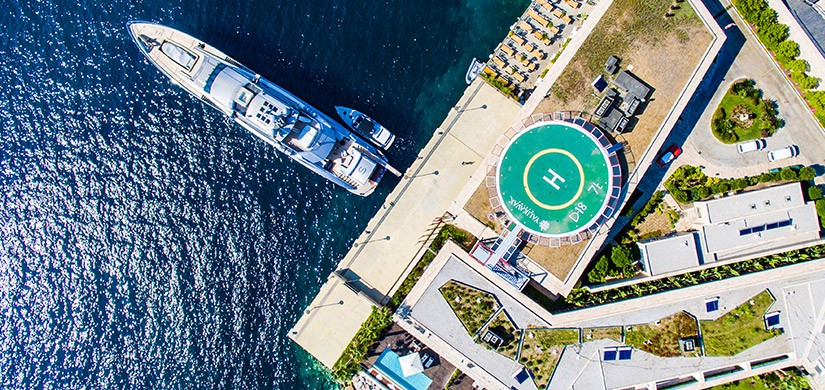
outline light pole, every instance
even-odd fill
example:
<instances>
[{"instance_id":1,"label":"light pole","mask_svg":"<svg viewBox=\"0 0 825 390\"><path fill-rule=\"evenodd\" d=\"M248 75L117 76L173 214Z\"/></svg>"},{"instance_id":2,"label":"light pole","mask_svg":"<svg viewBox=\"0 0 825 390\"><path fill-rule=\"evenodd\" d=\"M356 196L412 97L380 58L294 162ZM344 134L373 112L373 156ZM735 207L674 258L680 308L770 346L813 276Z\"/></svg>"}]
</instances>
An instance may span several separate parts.
<instances>
[{"instance_id":1,"label":"light pole","mask_svg":"<svg viewBox=\"0 0 825 390\"><path fill-rule=\"evenodd\" d=\"M380 241L388 241L392 238L389 235L385 237L377 239L369 240L365 241L361 243L357 243L357 242L353 244L353 247L357 247L371 242Z\"/></svg>"},{"instance_id":2,"label":"light pole","mask_svg":"<svg viewBox=\"0 0 825 390\"><path fill-rule=\"evenodd\" d=\"M311 311L316 309L318 308L330 306L339 305L343 305L345 301L341 300L340 301L328 304L323 304L314 306L305 310L305 314L310 314Z\"/></svg>"}]
</instances>

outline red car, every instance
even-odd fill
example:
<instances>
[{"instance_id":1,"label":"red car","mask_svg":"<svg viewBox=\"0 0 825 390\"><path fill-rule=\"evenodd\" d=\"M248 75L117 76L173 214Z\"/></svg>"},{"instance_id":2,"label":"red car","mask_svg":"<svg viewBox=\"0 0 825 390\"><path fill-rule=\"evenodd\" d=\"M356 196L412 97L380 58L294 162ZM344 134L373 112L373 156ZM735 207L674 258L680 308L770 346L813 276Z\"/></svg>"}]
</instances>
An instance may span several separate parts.
<instances>
[{"instance_id":1,"label":"red car","mask_svg":"<svg viewBox=\"0 0 825 390\"><path fill-rule=\"evenodd\" d=\"M656 160L657 166L663 167L671 162L683 152L680 147L676 145L671 145L664 154L663 154Z\"/></svg>"}]
</instances>

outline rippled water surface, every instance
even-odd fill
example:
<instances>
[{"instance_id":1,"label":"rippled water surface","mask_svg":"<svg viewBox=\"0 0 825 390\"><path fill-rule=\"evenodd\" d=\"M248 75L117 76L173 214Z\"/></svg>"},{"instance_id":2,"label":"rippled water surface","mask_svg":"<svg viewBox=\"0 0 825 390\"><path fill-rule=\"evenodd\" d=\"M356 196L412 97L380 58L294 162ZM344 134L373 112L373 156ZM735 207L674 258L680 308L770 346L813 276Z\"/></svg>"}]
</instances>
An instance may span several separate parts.
<instances>
[{"instance_id":1,"label":"rippled water surface","mask_svg":"<svg viewBox=\"0 0 825 390\"><path fill-rule=\"evenodd\" d=\"M464 90L463 74L472 56L486 57L525 4L525 0L314 1L86 1L0 0L0 188L0 388L327 388L333 386L311 358L287 339L285 334L398 180L389 177L371 197L361 198L340 190L288 159L170 83L141 56L126 34L125 21L137 19L161 22L201 38L331 115L335 104L354 107L369 113L400 136L389 155L396 168L405 169Z\"/></svg>"}]
</instances>

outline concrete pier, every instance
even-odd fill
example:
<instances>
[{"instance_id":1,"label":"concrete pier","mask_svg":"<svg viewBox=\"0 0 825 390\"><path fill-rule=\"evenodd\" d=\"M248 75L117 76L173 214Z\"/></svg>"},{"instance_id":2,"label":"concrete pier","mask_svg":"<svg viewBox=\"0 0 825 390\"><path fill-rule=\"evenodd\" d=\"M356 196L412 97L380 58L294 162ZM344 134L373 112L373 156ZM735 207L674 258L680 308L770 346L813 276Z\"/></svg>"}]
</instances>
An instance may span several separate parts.
<instances>
[{"instance_id":1,"label":"concrete pier","mask_svg":"<svg viewBox=\"0 0 825 390\"><path fill-rule=\"evenodd\" d=\"M328 367L332 367L368 316L373 305L385 303L391 297L426 248L429 232L434 226L434 221L453 205L465 184L470 180L491 150L500 134L514 122L521 106L478 78L466 91L403 177L401 182L388 197L382 208L370 222L291 331L288 336Z\"/></svg>"}]
</instances>

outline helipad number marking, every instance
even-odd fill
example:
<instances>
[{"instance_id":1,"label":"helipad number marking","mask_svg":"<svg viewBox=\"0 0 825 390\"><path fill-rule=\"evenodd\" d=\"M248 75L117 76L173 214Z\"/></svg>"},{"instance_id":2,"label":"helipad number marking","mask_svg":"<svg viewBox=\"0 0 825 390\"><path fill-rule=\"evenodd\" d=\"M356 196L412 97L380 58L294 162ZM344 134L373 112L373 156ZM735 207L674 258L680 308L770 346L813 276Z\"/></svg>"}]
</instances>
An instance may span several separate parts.
<instances>
[{"instance_id":1,"label":"helipad number marking","mask_svg":"<svg viewBox=\"0 0 825 390\"><path fill-rule=\"evenodd\" d=\"M565 150L555 148L551 148L542 151L533 156L528 162L524 168L523 183L526 193L531 200L538 206L548 210L560 210L568 207L574 203L581 195L584 189L585 181L585 175L581 163L569 152ZM561 154L569 158L576 166L579 172L580 180L576 194L567 202L559 205L549 205L541 202L534 196L530 188L528 179L529 171L532 165L538 158L551 153L556 153ZM563 184L566 180L550 168L547 172L553 174L553 180L545 176L542 178L557 190L560 189L555 180L560 180ZM580 201L580 205L584 206L583 210L587 208Z\"/></svg>"}]
</instances>

